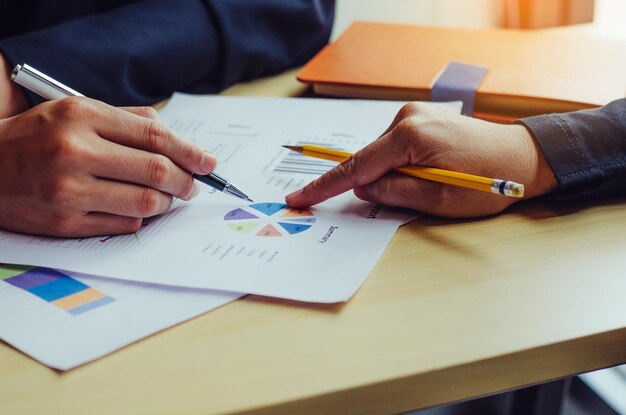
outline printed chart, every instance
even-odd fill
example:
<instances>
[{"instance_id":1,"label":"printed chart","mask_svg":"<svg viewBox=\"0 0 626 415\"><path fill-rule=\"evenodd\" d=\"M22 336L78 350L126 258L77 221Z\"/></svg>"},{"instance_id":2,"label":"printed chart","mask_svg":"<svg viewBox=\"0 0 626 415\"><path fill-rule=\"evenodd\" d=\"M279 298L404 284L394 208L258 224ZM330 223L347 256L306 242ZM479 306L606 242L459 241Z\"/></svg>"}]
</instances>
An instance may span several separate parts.
<instances>
[{"instance_id":1,"label":"printed chart","mask_svg":"<svg viewBox=\"0 0 626 415\"><path fill-rule=\"evenodd\" d=\"M338 164L337 162L309 157L297 152L290 151L280 159L273 169L271 173L287 174L291 175L296 174L320 176L330 170ZM290 145L300 146L305 145L314 145L337 150L350 151L355 151L366 146L368 141L359 139L355 134L333 132L317 136L313 135L301 136L295 142L289 141Z\"/></svg>"},{"instance_id":2,"label":"printed chart","mask_svg":"<svg viewBox=\"0 0 626 415\"><path fill-rule=\"evenodd\" d=\"M0 280L30 293L47 302L51 303L73 315L78 315L110 303L116 300L73 278L63 274L55 270L46 268L9 265L0 264Z\"/></svg>"},{"instance_id":3,"label":"printed chart","mask_svg":"<svg viewBox=\"0 0 626 415\"><path fill-rule=\"evenodd\" d=\"M269 202L270 203L256 203L243 207L232 210L224 216L225 225L230 229L238 233L263 237L277 237L293 235L303 232L311 228L316 221L316 219L311 211L307 209L294 209L288 208L286 204Z\"/></svg>"},{"instance_id":4,"label":"printed chart","mask_svg":"<svg viewBox=\"0 0 626 415\"><path fill-rule=\"evenodd\" d=\"M293 151L290 151L279 163L274 169L272 173L286 173L291 174L296 173L314 175L322 175L337 165L338 163L331 161L309 157ZM306 141L308 142L300 141L294 144L298 146L307 144L310 145L315 145L340 150L344 149L329 143L316 142Z\"/></svg>"}]
</instances>

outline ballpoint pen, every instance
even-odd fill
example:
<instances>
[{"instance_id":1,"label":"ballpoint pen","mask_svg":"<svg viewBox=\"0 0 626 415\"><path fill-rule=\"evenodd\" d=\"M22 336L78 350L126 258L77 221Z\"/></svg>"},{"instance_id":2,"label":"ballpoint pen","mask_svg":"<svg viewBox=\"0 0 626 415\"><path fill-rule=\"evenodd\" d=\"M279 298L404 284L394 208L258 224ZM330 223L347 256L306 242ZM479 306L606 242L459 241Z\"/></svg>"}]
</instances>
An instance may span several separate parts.
<instances>
[{"instance_id":1,"label":"ballpoint pen","mask_svg":"<svg viewBox=\"0 0 626 415\"><path fill-rule=\"evenodd\" d=\"M80 93L72 89L32 67L26 64L18 64L13 70L11 74L11 80L31 91L48 100L60 99L72 96L85 96ZM252 201L247 195L223 177L216 173L211 173L207 175L202 175L192 174L193 177L201 182L206 184L217 190L245 200Z\"/></svg>"},{"instance_id":2,"label":"ballpoint pen","mask_svg":"<svg viewBox=\"0 0 626 415\"><path fill-rule=\"evenodd\" d=\"M479 176L436 168L417 166L405 166L394 169L397 172L405 175L437 182L499 194L505 196L520 198L524 196L524 185L514 182L500 179L496 179ZM284 145L284 147L298 153L308 156L332 161L341 162L349 158L352 154L348 152L311 145L296 146Z\"/></svg>"}]
</instances>

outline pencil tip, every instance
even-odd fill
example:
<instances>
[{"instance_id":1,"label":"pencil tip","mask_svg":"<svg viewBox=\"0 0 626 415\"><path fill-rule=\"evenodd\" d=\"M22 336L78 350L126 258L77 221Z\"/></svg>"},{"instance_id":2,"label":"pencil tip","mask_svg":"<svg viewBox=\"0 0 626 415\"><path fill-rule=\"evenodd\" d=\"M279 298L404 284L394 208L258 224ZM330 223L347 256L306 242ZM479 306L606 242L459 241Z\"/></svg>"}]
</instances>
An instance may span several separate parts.
<instances>
[{"instance_id":1,"label":"pencil tip","mask_svg":"<svg viewBox=\"0 0 626 415\"><path fill-rule=\"evenodd\" d=\"M286 148L292 151L296 152L300 152L302 148L302 147L297 146L283 145L281 146L284 148Z\"/></svg>"}]
</instances>

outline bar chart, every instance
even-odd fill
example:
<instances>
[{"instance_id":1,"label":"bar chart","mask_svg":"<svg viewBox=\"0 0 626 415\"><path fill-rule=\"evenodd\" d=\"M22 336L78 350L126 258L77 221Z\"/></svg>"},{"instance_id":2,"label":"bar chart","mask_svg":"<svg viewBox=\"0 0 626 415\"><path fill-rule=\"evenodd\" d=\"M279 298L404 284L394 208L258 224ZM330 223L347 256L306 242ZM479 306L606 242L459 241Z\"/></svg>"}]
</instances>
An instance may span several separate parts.
<instances>
[{"instance_id":1,"label":"bar chart","mask_svg":"<svg viewBox=\"0 0 626 415\"><path fill-rule=\"evenodd\" d=\"M74 315L78 315L100 307L115 301L115 299L71 277L49 268L8 265L0 265L0 279L6 283L23 290Z\"/></svg>"},{"instance_id":2,"label":"bar chart","mask_svg":"<svg viewBox=\"0 0 626 415\"><path fill-rule=\"evenodd\" d=\"M308 157L294 151L290 151L279 163L274 169L272 173L295 173L313 175L322 175L338 164L336 162ZM314 142L308 142L298 141L295 145L299 146L304 145L315 145L340 150L344 150L336 146L328 143Z\"/></svg>"}]
</instances>

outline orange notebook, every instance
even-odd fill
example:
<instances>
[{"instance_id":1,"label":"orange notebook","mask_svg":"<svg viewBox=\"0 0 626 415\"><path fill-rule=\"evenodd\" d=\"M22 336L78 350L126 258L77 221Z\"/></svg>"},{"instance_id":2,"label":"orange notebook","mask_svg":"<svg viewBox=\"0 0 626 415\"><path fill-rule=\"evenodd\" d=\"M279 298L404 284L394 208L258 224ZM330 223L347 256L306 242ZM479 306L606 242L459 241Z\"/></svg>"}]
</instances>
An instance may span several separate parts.
<instances>
[{"instance_id":1,"label":"orange notebook","mask_svg":"<svg viewBox=\"0 0 626 415\"><path fill-rule=\"evenodd\" d=\"M477 91L473 115L504 120L550 112L560 112L597 107L626 95L626 40L612 40L574 34L552 33L548 30L528 31L500 29L463 29L355 22L334 42L328 45L313 58L298 74L299 81L312 84L317 94L345 97L408 100L428 100L433 83L449 62L454 61L486 67L489 71Z\"/></svg>"}]
</instances>

